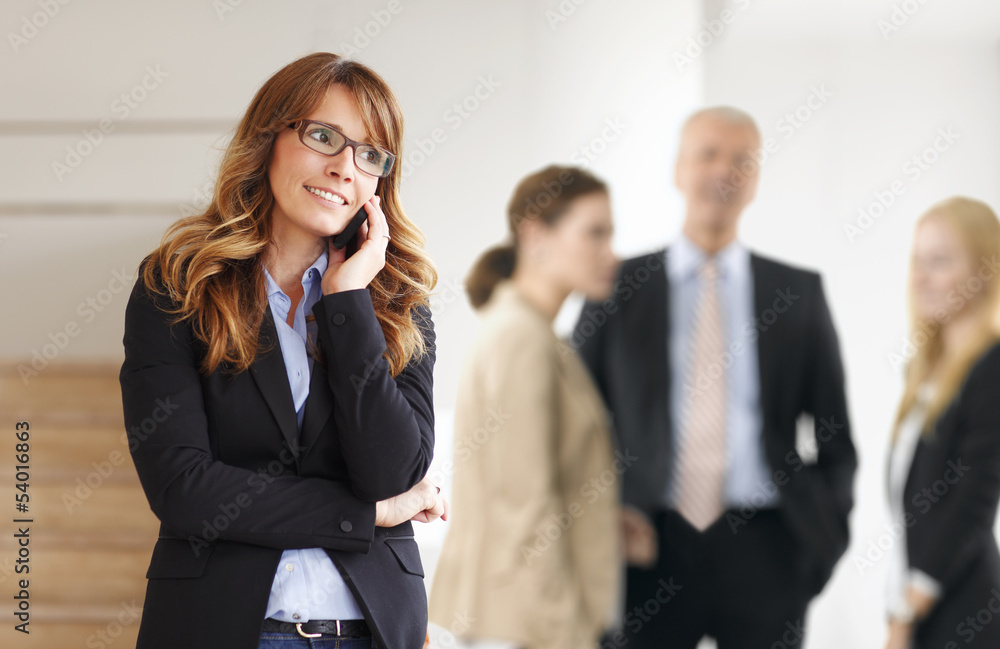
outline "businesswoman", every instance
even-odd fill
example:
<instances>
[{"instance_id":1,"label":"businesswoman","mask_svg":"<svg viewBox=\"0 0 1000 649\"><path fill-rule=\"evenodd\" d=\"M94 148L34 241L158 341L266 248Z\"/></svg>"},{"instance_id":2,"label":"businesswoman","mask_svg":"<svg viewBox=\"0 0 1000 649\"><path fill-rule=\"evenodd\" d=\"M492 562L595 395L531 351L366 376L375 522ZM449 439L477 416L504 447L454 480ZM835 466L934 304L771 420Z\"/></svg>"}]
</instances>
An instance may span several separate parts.
<instances>
[{"instance_id":1,"label":"businesswoman","mask_svg":"<svg viewBox=\"0 0 1000 649\"><path fill-rule=\"evenodd\" d=\"M432 586L430 620L457 633L468 646L549 649L593 647L614 609L619 566L617 550L617 470L604 405L574 349L558 340L551 326L565 298L576 289L593 298L610 295L617 265L610 246L612 221L608 192L602 182L582 169L552 166L526 177L517 187L508 206L508 222L513 242L484 253L467 279L467 295L482 317L478 335L464 362L456 405L452 517Z\"/></svg>"},{"instance_id":2,"label":"businesswoman","mask_svg":"<svg viewBox=\"0 0 1000 649\"><path fill-rule=\"evenodd\" d=\"M422 249L423 235L405 215L398 197L402 119L398 104L384 81L364 65L318 52L288 64L263 85L240 120L222 161L211 204L204 213L177 221L143 263L126 310L123 363L120 378L130 449L144 492L161 525L152 554L137 648L369 647L411 649L423 644L427 620L422 568L410 520L430 521L446 513L439 490L424 478L433 450L432 380L434 333L426 300L437 275ZM333 240L363 207L368 217L346 248L334 247Z\"/></svg>"},{"instance_id":3,"label":"businesswoman","mask_svg":"<svg viewBox=\"0 0 1000 649\"><path fill-rule=\"evenodd\" d=\"M1000 338L997 327L1000 282L997 276L1000 253L1000 221L985 203L957 196L933 206L917 222L912 252L909 285L912 354L906 369L905 391L898 410L891 448L888 477L890 509L906 540L896 546L889 581L889 648L1000 647L1000 623L984 624L985 615L993 619L1000 610L1000 558L993 530L1000 492Z\"/></svg>"}]
</instances>

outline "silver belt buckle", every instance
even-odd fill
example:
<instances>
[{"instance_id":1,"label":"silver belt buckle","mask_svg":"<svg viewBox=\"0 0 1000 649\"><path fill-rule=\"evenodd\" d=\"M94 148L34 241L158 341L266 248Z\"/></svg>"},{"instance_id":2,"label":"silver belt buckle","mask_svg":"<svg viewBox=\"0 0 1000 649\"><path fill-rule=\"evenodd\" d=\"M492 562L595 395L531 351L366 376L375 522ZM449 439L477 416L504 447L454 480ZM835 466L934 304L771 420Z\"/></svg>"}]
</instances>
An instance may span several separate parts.
<instances>
[{"instance_id":1,"label":"silver belt buckle","mask_svg":"<svg viewBox=\"0 0 1000 649\"><path fill-rule=\"evenodd\" d=\"M312 634L303 632L302 628L302 623L296 623L296 629L299 634L303 637L308 638L315 638L323 636L321 633ZM338 628L338 636L339 634L339 620L337 624Z\"/></svg>"},{"instance_id":2,"label":"silver belt buckle","mask_svg":"<svg viewBox=\"0 0 1000 649\"><path fill-rule=\"evenodd\" d=\"M311 634L303 632L302 628L302 623L297 623L296 628L297 632L303 637L308 638L312 638L321 637L322 633ZM336 625L336 634L339 638L341 635L341 624L339 619L335 621Z\"/></svg>"}]
</instances>

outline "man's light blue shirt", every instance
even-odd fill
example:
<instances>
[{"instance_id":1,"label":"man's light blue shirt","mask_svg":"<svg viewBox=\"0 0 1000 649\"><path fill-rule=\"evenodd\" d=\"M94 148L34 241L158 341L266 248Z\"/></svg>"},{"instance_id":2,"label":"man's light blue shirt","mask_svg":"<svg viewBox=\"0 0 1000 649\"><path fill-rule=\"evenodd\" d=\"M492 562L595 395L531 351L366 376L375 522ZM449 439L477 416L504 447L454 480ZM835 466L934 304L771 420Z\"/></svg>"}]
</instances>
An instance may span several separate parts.
<instances>
[{"instance_id":1,"label":"man's light blue shirt","mask_svg":"<svg viewBox=\"0 0 1000 649\"><path fill-rule=\"evenodd\" d=\"M353 595L327 553L321 548L284 550L272 584L265 616L292 623L305 622L311 619L360 619L364 617ZM292 395L300 433L303 420L304 408L309 392L313 359L307 352L307 339L316 341L316 322L310 322L307 328L306 315L312 313L313 305L322 297L321 282L328 265L328 255L325 251L302 276L303 297L295 311L292 328L286 323L292 302L264 268L269 301Z\"/></svg>"},{"instance_id":2,"label":"man's light blue shirt","mask_svg":"<svg viewBox=\"0 0 1000 649\"><path fill-rule=\"evenodd\" d=\"M735 240L716 254L720 282L718 293L726 338L722 363L725 370L726 481L724 489L725 507L748 505L758 508L775 506L778 501L777 490L773 484L763 447L757 348L754 332L753 280L748 249ZM671 428L673 433L674 463L683 440L686 409L684 389L692 344L692 329L700 286L699 270L707 255L682 233L668 249L665 261L669 283L670 315L669 329ZM676 471L672 471L667 495L667 507L675 507L677 494Z\"/></svg>"}]
</instances>

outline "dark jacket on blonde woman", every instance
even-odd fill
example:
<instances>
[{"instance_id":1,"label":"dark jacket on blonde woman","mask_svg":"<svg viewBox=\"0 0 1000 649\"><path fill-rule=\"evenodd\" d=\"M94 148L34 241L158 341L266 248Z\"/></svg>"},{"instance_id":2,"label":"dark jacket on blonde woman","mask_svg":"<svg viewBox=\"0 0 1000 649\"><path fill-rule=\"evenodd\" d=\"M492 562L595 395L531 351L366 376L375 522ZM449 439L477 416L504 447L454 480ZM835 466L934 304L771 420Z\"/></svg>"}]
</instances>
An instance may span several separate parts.
<instances>
[{"instance_id":1,"label":"dark jacket on blonde woman","mask_svg":"<svg viewBox=\"0 0 1000 649\"><path fill-rule=\"evenodd\" d=\"M914 634L918 647L1000 647L1000 556L993 530L1000 496L1000 343L995 343L984 352L974 364L960 390L938 419L929 433L918 440L903 492L904 515L908 525L906 532L906 548L909 566L936 581L941 589L936 603L927 616L917 623Z\"/></svg>"}]
</instances>

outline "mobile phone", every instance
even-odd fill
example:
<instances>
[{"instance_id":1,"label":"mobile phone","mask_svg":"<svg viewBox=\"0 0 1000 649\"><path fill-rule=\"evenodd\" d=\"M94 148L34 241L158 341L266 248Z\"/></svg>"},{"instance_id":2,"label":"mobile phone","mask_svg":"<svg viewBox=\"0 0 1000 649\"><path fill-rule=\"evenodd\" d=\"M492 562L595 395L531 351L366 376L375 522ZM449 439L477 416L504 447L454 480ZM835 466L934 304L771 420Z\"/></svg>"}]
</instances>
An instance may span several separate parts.
<instances>
[{"instance_id":1,"label":"mobile phone","mask_svg":"<svg viewBox=\"0 0 1000 649\"><path fill-rule=\"evenodd\" d=\"M360 226L369 217L364 207L362 206L342 232L336 235L332 242L333 246L337 249L343 249L355 236Z\"/></svg>"}]
</instances>

